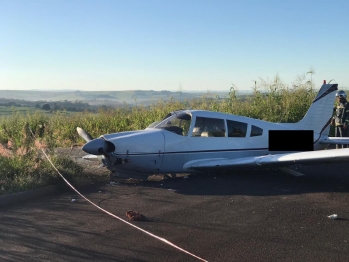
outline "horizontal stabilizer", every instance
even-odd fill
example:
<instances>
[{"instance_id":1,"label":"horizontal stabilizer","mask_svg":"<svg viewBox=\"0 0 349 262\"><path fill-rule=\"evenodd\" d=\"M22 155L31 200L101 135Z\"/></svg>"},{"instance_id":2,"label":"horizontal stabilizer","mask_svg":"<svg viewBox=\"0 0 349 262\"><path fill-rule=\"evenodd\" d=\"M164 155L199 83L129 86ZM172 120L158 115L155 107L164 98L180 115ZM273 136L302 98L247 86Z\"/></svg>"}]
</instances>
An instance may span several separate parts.
<instances>
[{"instance_id":1,"label":"horizontal stabilizer","mask_svg":"<svg viewBox=\"0 0 349 262\"><path fill-rule=\"evenodd\" d=\"M334 144L349 145L349 137L329 137L319 143L323 144Z\"/></svg>"}]
</instances>

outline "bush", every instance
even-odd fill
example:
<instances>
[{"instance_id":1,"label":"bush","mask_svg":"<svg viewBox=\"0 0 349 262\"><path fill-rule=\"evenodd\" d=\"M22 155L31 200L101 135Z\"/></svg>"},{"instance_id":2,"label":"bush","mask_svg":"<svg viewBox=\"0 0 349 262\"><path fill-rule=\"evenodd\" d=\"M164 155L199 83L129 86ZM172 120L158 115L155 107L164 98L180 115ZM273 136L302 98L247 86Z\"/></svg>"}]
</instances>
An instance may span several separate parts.
<instances>
[{"instance_id":1,"label":"bush","mask_svg":"<svg viewBox=\"0 0 349 262\"><path fill-rule=\"evenodd\" d=\"M45 104L42 106L42 110L46 110L47 111L51 110L51 108L49 104Z\"/></svg>"},{"instance_id":2,"label":"bush","mask_svg":"<svg viewBox=\"0 0 349 262\"><path fill-rule=\"evenodd\" d=\"M36 188L47 185L61 185L64 183L57 173L55 169L53 169L49 162L39 153L30 152L24 155L17 154L12 157L0 156L0 195L14 192L27 190ZM67 157L57 156L50 156L53 163L62 174L68 179L74 181L74 177L82 173L83 168Z\"/></svg>"}]
</instances>

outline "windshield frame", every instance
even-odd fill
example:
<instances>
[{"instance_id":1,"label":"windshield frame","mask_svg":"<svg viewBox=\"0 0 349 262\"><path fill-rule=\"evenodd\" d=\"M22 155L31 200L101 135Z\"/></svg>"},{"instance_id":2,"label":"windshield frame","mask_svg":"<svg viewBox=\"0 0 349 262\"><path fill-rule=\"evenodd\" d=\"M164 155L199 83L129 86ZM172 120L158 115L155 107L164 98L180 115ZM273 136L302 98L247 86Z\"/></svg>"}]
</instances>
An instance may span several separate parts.
<instances>
[{"instance_id":1,"label":"windshield frame","mask_svg":"<svg viewBox=\"0 0 349 262\"><path fill-rule=\"evenodd\" d=\"M156 125L151 128L157 129L161 129L169 131L182 136L188 136L191 131L193 121L193 117L191 113L189 112L185 112L181 112L175 113L161 121ZM186 119L186 118L190 117L190 119ZM185 126L184 130L183 126Z\"/></svg>"}]
</instances>

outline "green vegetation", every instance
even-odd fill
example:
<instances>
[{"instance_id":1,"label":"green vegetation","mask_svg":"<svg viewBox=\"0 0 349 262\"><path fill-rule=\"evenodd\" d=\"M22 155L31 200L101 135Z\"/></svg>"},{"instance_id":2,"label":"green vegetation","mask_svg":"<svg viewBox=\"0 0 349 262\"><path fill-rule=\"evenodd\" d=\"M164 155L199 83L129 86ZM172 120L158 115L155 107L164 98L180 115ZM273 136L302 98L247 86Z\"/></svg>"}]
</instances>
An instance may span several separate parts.
<instances>
[{"instance_id":1,"label":"green vegetation","mask_svg":"<svg viewBox=\"0 0 349 262\"><path fill-rule=\"evenodd\" d=\"M19 154L16 154L12 156L0 156L0 195L20 191L32 189L51 184L55 184L60 186L64 186L63 182L47 160L43 156L39 151L30 151L23 155ZM69 180L74 180L74 176L82 173L82 167L78 165L73 161L67 157L51 155L50 159L61 173Z\"/></svg>"},{"instance_id":2,"label":"green vegetation","mask_svg":"<svg viewBox=\"0 0 349 262\"><path fill-rule=\"evenodd\" d=\"M0 119L0 143L4 145L10 144L15 156L8 157L4 156L0 157L0 185L3 189L0 193L16 191L53 183L57 183L55 172L38 152L31 134L30 129L34 132L36 138L52 153L55 147L69 147L76 144L82 145L84 141L79 137L76 131L77 126L81 127L91 133L94 138L107 133L144 129L153 122L163 118L169 112L174 110L191 108L224 112L251 117L274 122L297 122L302 118L316 95L311 82L306 82L304 77L297 80L295 85L291 88L286 85L277 76L272 80L261 80L255 83L253 94L249 96L238 96L238 90L233 86L230 91L229 97L221 98L217 96L216 98L204 97L181 101L172 99L168 101L158 101L150 106L140 105L132 107L127 105L117 108L109 108L101 109L96 113L85 112L67 115L63 113L46 114L41 111L34 111L27 114L22 114L18 112L13 113L11 117L4 117ZM52 158L66 174L72 175L81 171L75 162L55 156L51 154ZM18 154L23 151L26 154Z\"/></svg>"},{"instance_id":3,"label":"green vegetation","mask_svg":"<svg viewBox=\"0 0 349 262\"><path fill-rule=\"evenodd\" d=\"M10 116L15 111L20 113L25 114L29 112L33 111L33 108L27 107L16 107L16 108L12 106L1 106L0 104L0 116Z\"/></svg>"},{"instance_id":4,"label":"green vegetation","mask_svg":"<svg viewBox=\"0 0 349 262\"><path fill-rule=\"evenodd\" d=\"M82 112L86 110L95 111L99 108L98 107L85 102L74 100L76 101L71 101L65 100L53 102L42 101L36 101L22 100L11 98L4 98L5 95L3 90L0 95L1 95L0 100L0 115L10 115L14 111L25 113L31 112L42 109L48 113L59 111L70 112ZM15 93L10 93L11 95L15 95Z\"/></svg>"}]
</instances>

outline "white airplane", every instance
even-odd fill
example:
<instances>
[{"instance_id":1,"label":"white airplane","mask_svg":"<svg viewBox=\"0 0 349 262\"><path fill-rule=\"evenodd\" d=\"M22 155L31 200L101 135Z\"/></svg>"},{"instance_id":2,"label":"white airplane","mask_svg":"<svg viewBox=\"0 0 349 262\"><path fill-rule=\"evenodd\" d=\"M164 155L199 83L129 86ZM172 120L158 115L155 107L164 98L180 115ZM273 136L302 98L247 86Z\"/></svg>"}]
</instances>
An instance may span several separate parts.
<instances>
[{"instance_id":1,"label":"white airplane","mask_svg":"<svg viewBox=\"0 0 349 262\"><path fill-rule=\"evenodd\" d=\"M153 174L203 173L208 172L223 172L237 168L270 167L285 167L296 164L306 164L343 161L349 159L349 149L340 149L324 150L328 144L349 144L349 138L338 138L328 137L330 121L332 117L335 95L338 84L324 84L303 119L297 123L273 123L236 115L199 110L183 110L175 111L161 121L155 123L143 130L106 134L94 139L85 131L78 126L77 130L79 134L87 143L81 149L90 154L83 158L91 160L99 159L103 165L116 174L122 174L131 177L140 175L145 178Z\"/></svg>"}]
</instances>

